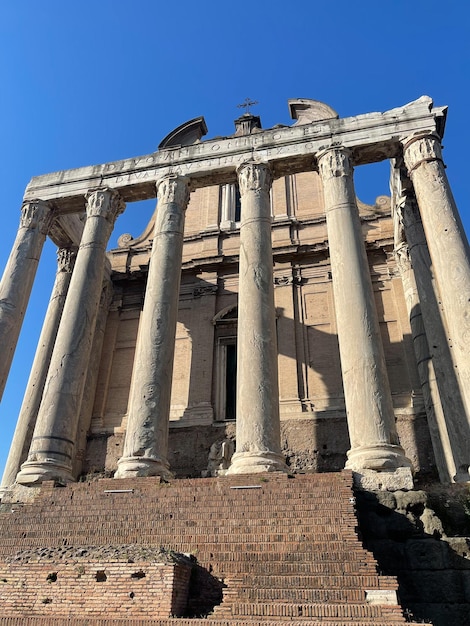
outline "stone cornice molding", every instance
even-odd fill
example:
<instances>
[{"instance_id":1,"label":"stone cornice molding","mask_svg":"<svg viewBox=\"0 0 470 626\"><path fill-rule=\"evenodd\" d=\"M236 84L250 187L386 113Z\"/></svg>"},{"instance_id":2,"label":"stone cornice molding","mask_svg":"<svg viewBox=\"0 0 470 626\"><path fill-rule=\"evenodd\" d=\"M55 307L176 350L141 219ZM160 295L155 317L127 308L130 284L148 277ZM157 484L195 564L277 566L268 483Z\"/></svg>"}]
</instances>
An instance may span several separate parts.
<instances>
[{"instance_id":1,"label":"stone cornice molding","mask_svg":"<svg viewBox=\"0 0 470 626\"><path fill-rule=\"evenodd\" d=\"M179 148L173 147L140 157L40 176L32 179L25 192L25 201L40 197L46 200L54 200L60 214L83 212L83 197L88 189L105 186L118 190L125 201L130 202L155 197L155 183L167 174L190 176L192 189L235 181L237 165L252 159L269 164L275 178L288 174L310 170L315 154L334 145L352 149L352 159L355 165L397 156L402 152L400 142L415 134L442 133L446 107L434 108L430 97L423 97L403 107L382 113L373 113L347 118L322 120L303 125L265 130L251 135L210 140Z\"/></svg>"}]
</instances>

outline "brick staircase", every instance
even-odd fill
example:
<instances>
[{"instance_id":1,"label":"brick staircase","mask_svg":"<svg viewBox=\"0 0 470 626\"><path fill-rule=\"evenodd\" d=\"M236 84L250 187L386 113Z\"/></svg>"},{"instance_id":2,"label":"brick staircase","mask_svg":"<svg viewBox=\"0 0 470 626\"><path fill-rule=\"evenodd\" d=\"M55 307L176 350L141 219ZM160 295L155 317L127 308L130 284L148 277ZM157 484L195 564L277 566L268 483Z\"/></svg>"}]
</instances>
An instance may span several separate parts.
<instances>
[{"instance_id":1,"label":"brick staircase","mask_svg":"<svg viewBox=\"0 0 470 626\"><path fill-rule=\"evenodd\" d=\"M394 577L378 576L374 557L363 548L357 536L351 473L343 473L287 476L279 474L176 480L168 484L154 478L114 480L108 479L59 487L45 482L34 502L11 506L11 510L0 514L0 561L5 561L18 551L38 549L68 551L70 547L135 545L163 547L179 552L193 554L197 559L189 594L188 611L192 618L140 619L130 612L128 619L113 619L103 606L102 614L55 618L49 606L36 614L0 616L0 626L51 626L66 624L70 626L148 625L221 626L284 624L344 626L373 624L387 626L405 623L401 608L389 600L398 586Z\"/></svg>"}]
</instances>

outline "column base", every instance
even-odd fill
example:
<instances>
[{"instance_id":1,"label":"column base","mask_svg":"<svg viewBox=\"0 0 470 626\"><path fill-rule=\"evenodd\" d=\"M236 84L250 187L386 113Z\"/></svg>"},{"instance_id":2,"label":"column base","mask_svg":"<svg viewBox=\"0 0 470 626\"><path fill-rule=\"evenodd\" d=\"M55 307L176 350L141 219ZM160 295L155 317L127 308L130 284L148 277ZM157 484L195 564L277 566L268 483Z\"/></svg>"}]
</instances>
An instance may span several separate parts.
<instances>
[{"instance_id":1,"label":"column base","mask_svg":"<svg viewBox=\"0 0 470 626\"><path fill-rule=\"evenodd\" d=\"M454 477L453 475L453 481L456 483L466 483L470 482L470 468L467 466L463 466L456 470L456 473Z\"/></svg>"},{"instance_id":2,"label":"column base","mask_svg":"<svg viewBox=\"0 0 470 626\"><path fill-rule=\"evenodd\" d=\"M368 491L385 491L412 490L414 487L413 476L410 468L406 467L402 467L391 471L377 471L364 469L360 471L353 471L353 478L355 487L361 490Z\"/></svg>"},{"instance_id":3,"label":"column base","mask_svg":"<svg viewBox=\"0 0 470 626\"><path fill-rule=\"evenodd\" d=\"M167 461L160 459L155 459L147 457L126 457L118 460L118 467L114 475L114 479L144 477L153 476L161 476L164 480L169 480L175 478L169 469L169 465Z\"/></svg>"},{"instance_id":4,"label":"column base","mask_svg":"<svg viewBox=\"0 0 470 626\"><path fill-rule=\"evenodd\" d=\"M231 460L231 464L226 473L227 475L240 474L249 474L269 472L289 472L282 455L272 452L267 452L259 451L257 452L245 452L235 453Z\"/></svg>"},{"instance_id":5,"label":"column base","mask_svg":"<svg viewBox=\"0 0 470 626\"><path fill-rule=\"evenodd\" d=\"M399 468L407 468L412 469L412 463L405 455L403 448L399 445L387 444L376 444L378 445L362 446L349 450L347 454L348 458L344 468L355 471L372 470L379 472L389 472Z\"/></svg>"},{"instance_id":6,"label":"column base","mask_svg":"<svg viewBox=\"0 0 470 626\"><path fill-rule=\"evenodd\" d=\"M16 478L16 483L27 486L32 486L39 485L43 482L52 480L56 482L66 484L71 482L75 482L70 466L61 464L52 459L41 461L27 461L21 465L21 469Z\"/></svg>"}]
</instances>

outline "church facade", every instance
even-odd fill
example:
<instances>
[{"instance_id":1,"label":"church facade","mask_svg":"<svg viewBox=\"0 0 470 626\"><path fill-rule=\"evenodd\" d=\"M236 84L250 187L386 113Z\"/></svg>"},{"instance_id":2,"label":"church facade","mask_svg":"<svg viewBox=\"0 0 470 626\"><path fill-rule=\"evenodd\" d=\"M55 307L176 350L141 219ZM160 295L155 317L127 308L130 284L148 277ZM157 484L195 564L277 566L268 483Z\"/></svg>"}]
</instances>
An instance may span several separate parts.
<instances>
[{"instance_id":1,"label":"church facade","mask_svg":"<svg viewBox=\"0 0 470 626\"><path fill-rule=\"evenodd\" d=\"M20 227L1 286L0 332L5 346L1 375L4 386L44 238L49 235L58 246L58 268L54 287L3 480L3 490L16 483L33 486L48 480L71 482L83 475L193 477L265 472L325 472L351 468L359 487L393 489L413 488L413 475L438 476L442 482L468 482L470 397L468 345L470 267L466 240L444 171L440 145L447 112L424 97L408 105L385 112L340 119L330 106L311 100L289 100L294 125L263 130L259 118L247 112L236 120L233 136L203 141L207 129L201 117L175 128L151 155L33 178L25 193ZM379 196L373 206L362 203L354 193L354 167L386 159L391 162L391 197ZM120 236L118 248L105 252L116 218L135 201L157 197L155 213L141 237Z\"/></svg>"}]
</instances>

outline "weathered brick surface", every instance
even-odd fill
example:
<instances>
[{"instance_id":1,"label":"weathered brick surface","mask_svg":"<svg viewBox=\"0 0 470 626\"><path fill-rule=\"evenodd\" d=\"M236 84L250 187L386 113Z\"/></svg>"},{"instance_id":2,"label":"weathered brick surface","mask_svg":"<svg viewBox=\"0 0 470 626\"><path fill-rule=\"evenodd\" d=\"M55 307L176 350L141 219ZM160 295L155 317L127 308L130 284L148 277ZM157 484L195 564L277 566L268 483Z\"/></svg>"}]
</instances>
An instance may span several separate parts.
<instances>
[{"instance_id":1,"label":"weathered brick surface","mask_svg":"<svg viewBox=\"0 0 470 626\"><path fill-rule=\"evenodd\" d=\"M98 626L121 623L120 618L126 616L125 624L137 626L180 624L226 626L284 623L295 624L379 624L386 626L405 622L399 605L369 605L366 600L366 590L397 590L395 578L378 576L375 559L362 546L357 537L351 474L342 474L239 476L211 479L187 479L164 484L157 478L115 480L107 479L60 488L46 483L33 503L11 505L11 511L0 514L0 588L3 611L0 626L34 626L62 624ZM193 619L167 617L183 610L175 604L175 587L183 598L186 581L177 564L155 563L149 558L131 563L110 556L113 547L128 545L192 553L197 559L191 580L187 608ZM109 546L99 558L87 558L80 564L76 551L77 546ZM98 583L97 572L105 572L106 580ZM48 582L49 574L56 574L56 580ZM205 620L196 617L209 613Z\"/></svg>"}]
</instances>

